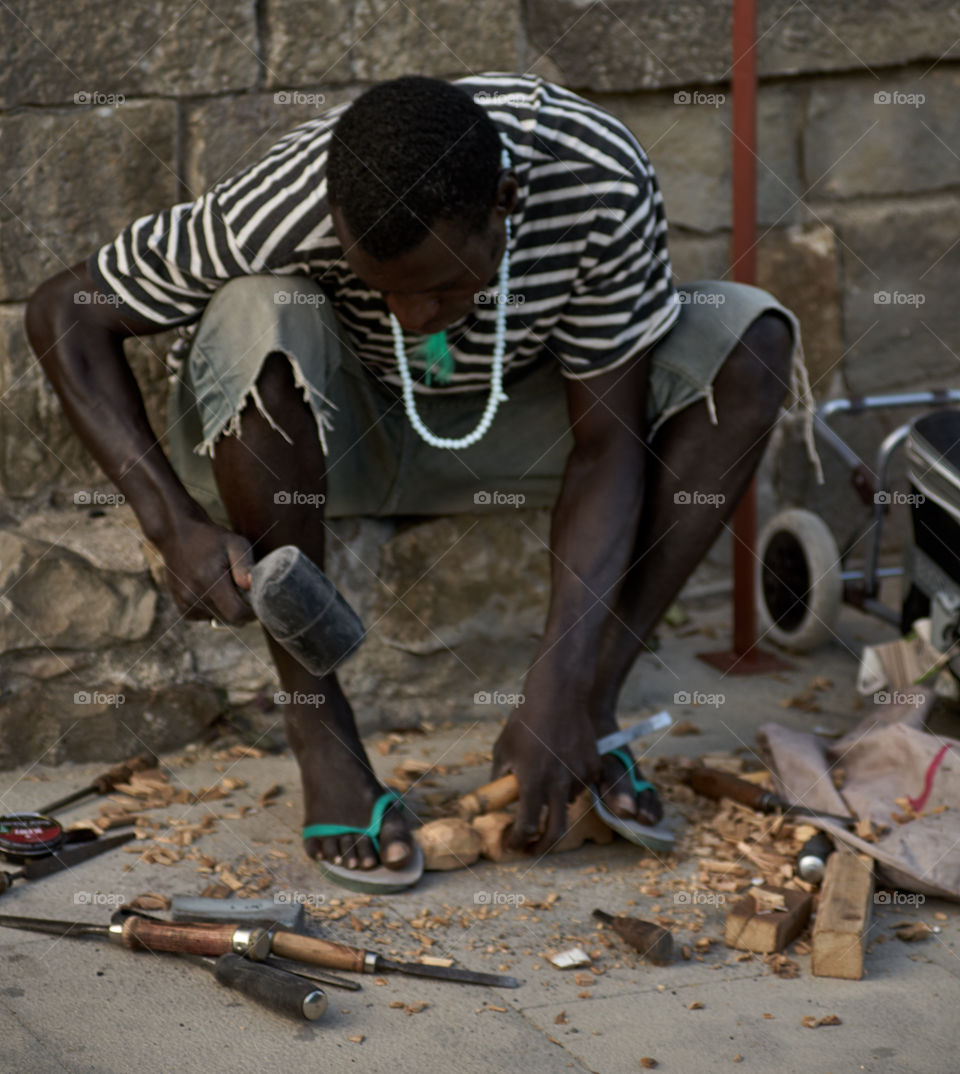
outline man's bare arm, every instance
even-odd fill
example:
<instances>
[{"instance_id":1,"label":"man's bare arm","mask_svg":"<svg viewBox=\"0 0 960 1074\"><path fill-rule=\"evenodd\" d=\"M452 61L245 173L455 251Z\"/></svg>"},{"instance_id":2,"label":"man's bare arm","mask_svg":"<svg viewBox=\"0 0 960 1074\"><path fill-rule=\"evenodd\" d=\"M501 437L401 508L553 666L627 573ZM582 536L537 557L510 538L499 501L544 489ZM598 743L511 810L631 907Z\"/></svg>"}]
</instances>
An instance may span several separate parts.
<instances>
[{"instance_id":1,"label":"man's bare arm","mask_svg":"<svg viewBox=\"0 0 960 1074\"><path fill-rule=\"evenodd\" d=\"M149 422L139 387L125 357L122 340L132 335L150 335L165 327L121 312L115 305L103 302L77 302L76 295L98 291L83 262L45 281L31 296L27 306L26 329L32 348L58 395L68 420L86 448L130 503L146 535L164 555L177 604L196 615L216 615L230 622L250 618L249 610L223 573L233 568L234 579L243 584L247 575L248 543L215 524L184 488L168 461Z\"/></svg>"},{"instance_id":2,"label":"man's bare arm","mask_svg":"<svg viewBox=\"0 0 960 1074\"><path fill-rule=\"evenodd\" d=\"M549 821L540 846L548 847L562 834L567 797L584 782L593 782L600 772L589 708L603 629L634 555L643 501L647 450L644 435L648 359L644 355L625 366L583 381L567 381L567 400L574 441L551 522L551 596L543 640L525 682L523 706L512 716L498 745L498 769L510 765L517 773L522 791L515 828L515 843L529 842L540 828L542 806L549 805Z\"/></svg>"}]
</instances>

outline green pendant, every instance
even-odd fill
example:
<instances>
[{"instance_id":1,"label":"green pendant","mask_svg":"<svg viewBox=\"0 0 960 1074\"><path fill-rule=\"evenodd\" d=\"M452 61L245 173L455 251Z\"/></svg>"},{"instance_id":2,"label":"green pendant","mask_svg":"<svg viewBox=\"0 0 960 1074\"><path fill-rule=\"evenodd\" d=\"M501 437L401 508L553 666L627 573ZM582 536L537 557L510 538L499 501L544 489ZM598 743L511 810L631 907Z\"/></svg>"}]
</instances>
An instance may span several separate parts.
<instances>
[{"instance_id":1,"label":"green pendant","mask_svg":"<svg viewBox=\"0 0 960 1074\"><path fill-rule=\"evenodd\" d=\"M429 336L420 348L420 352L425 362L425 382L427 386L431 386L435 380L440 385L448 384L452 377L455 365L455 360L449 349L445 330Z\"/></svg>"}]
</instances>

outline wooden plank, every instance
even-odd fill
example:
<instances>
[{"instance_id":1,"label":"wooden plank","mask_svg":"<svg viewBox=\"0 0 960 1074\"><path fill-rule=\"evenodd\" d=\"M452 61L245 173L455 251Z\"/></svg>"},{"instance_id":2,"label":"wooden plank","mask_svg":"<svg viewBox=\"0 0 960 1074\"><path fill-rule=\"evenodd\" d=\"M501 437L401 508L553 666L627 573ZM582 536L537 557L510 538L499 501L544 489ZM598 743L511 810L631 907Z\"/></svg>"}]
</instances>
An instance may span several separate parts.
<instances>
[{"instance_id":1,"label":"wooden plank","mask_svg":"<svg viewBox=\"0 0 960 1074\"><path fill-rule=\"evenodd\" d=\"M752 891L745 894L728 912L725 927L725 942L729 947L760 953L779 952L800 933L809 919L812 903L811 894L800 891L764 885L759 890L763 893L758 900ZM778 901L782 897L786 910L764 908Z\"/></svg>"},{"instance_id":2,"label":"wooden plank","mask_svg":"<svg viewBox=\"0 0 960 1074\"><path fill-rule=\"evenodd\" d=\"M812 942L812 973L817 976L857 980L862 978L865 940L870 920L874 892L873 859L841 847L828 857L817 913Z\"/></svg>"}]
</instances>

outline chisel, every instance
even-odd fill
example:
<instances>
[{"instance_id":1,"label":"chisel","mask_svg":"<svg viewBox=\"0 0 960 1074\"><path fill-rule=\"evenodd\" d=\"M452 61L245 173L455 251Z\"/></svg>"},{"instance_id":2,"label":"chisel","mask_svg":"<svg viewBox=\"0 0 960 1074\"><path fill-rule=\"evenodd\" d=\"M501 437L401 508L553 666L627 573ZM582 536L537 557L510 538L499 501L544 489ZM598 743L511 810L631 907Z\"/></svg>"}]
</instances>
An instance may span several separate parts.
<instances>
[{"instance_id":1,"label":"chisel","mask_svg":"<svg viewBox=\"0 0 960 1074\"><path fill-rule=\"evenodd\" d=\"M0 871L0 894L4 893L16 879L35 880L77 865L125 843L133 839L135 833L130 832L107 838L102 838L67 849L60 850L38 859L26 862L21 868L14 872Z\"/></svg>"},{"instance_id":2,"label":"chisel","mask_svg":"<svg viewBox=\"0 0 960 1074\"><path fill-rule=\"evenodd\" d=\"M118 783L127 783L135 772L142 771L156 767L158 763L156 756L150 753L143 753L103 773L87 786L36 810L37 813L49 815L91 794L104 795L113 791Z\"/></svg>"},{"instance_id":3,"label":"chisel","mask_svg":"<svg viewBox=\"0 0 960 1074\"><path fill-rule=\"evenodd\" d=\"M327 1009L328 999L322 990L305 978L277 967L259 962L252 962L247 958L237 954L224 954L214 961L204 958L195 960L211 971L218 982L226 987L239 991L260 1004L279 1013L312 1021L322 1016Z\"/></svg>"},{"instance_id":4,"label":"chisel","mask_svg":"<svg viewBox=\"0 0 960 1074\"><path fill-rule=\"evenodd\" d=\"M364 949L308 936L277 930L272 933L271 953L288 959L332 969L363 973L397 972L469 984L515 988L521 985L515 977L419 963L395 961Z\"/></svg>"},{"instance_id":5,"label":"chisel","mask_svg":"<svg viewBox=\"0 0 960 1074\"><path fill-rule=\"evenodd\" d=\"M8 915L0 915L0 926L68 937L96 936L131 949L213 956L236 952L258 961L267 955L270 945L269 933L262 929L238 928L232 925L200 924L189 925L164 922L127 912L122 909L113 914L109 925Z\"/></svg>"},{"instance_id":6,"label":"chisel","mask_svg":"<svg viewBox=\"0 0 960 1074\"><path fill-rule=\"evenodd\" d=\"M849 827L855 823L855 818L828 813L809 808L801 804L791 804L762 787L728 773L704 766L698 766L691 769L685 779L692 789L703 796L715 799L726 797L763 813L799 814L813 818L826 820Z\"/></svg>"}]
</instances>

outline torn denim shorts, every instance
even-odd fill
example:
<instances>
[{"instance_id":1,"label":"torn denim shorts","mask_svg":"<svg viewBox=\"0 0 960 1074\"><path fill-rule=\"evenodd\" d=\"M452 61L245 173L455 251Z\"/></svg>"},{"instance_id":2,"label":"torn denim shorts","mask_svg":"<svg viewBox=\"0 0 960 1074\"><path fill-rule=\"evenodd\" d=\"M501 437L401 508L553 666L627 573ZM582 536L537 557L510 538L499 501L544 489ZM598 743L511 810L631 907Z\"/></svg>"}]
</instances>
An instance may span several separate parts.
<instances>
[{"instance_id":1,"label":"torn denim shorts","mask_svg":"<svg viewBox=\"0 0 960 1074\"><path fill-rule=\"evenodd\" d=\"M571 445L564 379L558 362L544 361L505 384L508 401L502 404L487 436L464 451L437 450L422 442L406 418L399 390L369 372L352 349L332 306L319 286L307 277L254 275L231 280L215 293L199 322L190 349L172 378L168 414L168 443L171 462L189 492L218 519L226 519L209 462L219 437L238 433L241 410L252 402L284 437L283 414L268 414L255 385L266 357L278 351L290 360L294 378L312 412L328 464L326 510L327 517L449 514L489 509L490 498L537 508L553 506ZM648 399L648 440L673 414L703 399L713 422L718 423L711 389L716 374L749 325L764 312L773 311L787 319L795 337L793 388L800 405L809 412L809 393L796 318L765 290L727 282L705 281L681 287L681 314L672 329L652 347ZM487 398L476 391L417 396L417 408L429 428L441 437L461 437L474 428Z\"/></svg>"}]
</instances>

